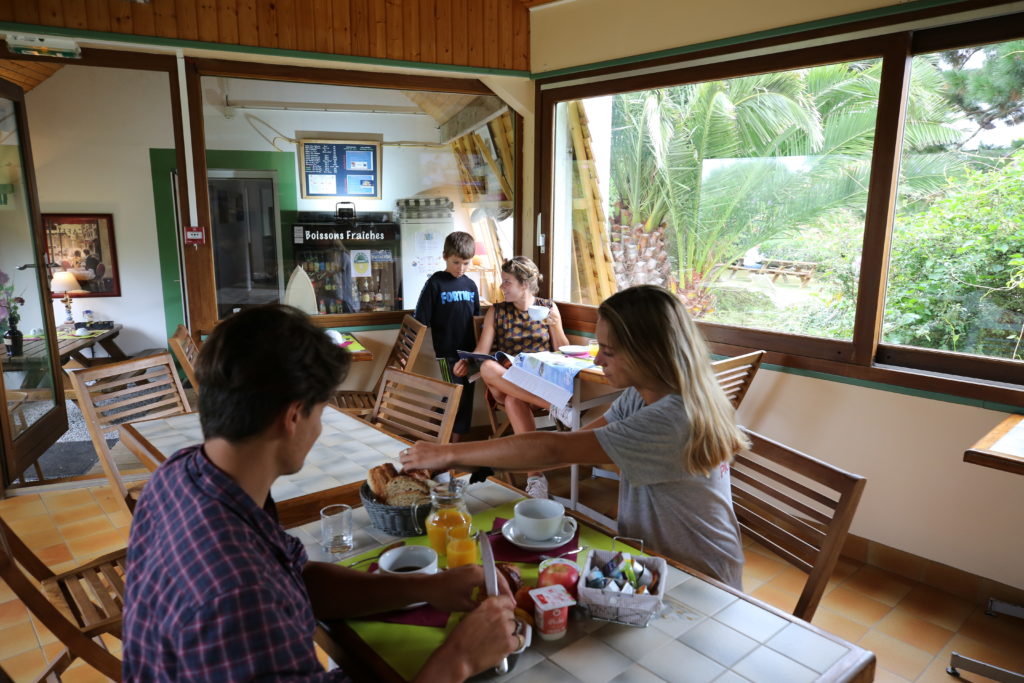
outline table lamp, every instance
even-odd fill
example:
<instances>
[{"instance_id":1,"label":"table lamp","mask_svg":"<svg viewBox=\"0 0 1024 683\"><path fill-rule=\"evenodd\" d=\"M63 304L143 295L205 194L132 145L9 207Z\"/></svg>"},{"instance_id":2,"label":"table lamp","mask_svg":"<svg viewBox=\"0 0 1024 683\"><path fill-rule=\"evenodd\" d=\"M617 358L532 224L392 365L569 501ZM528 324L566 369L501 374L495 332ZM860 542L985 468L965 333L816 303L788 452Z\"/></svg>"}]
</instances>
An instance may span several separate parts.
<instances>
[{"instance_id":1,"label":"table lamp","mask_svg":"<svg viewBox=\"0 0 1024 683\"><path fill-rule=\"evenodd\" d=\"M80 289L77 279L73 273L66 271L59 271L54 274L50 284L51 292L63 292L64 296L62 300L66 309L66 324L73 324L72 310L71 305L71 298L68 292Z\"/></svg>"}]
</instances>

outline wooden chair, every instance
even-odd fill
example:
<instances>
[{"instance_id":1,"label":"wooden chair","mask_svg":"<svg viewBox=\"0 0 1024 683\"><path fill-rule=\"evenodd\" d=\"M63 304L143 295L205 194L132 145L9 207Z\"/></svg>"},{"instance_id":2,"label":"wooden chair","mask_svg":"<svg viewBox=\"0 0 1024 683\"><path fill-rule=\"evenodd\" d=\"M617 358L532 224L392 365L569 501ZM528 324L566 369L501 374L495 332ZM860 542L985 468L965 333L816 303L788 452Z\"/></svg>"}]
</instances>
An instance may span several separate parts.
<instances>
[{"instance_id":1,"label":"wooden chair","mask_svg":"<svg viewBox=\"0 0 1024 683\"><path fill-rule=\"evenodd\" d=\"M374 408L382 383L384 374L388 369L411 370L421 350L428 327L409 315L405 315L397 337L380 376L371 391L347 390L338 392L335 396L336 405L344 412L360 417L367 417Z\"/></svg>"},{"instance_id":2,"label":"wooden chair","mask_svg":"<svg viewBox=\"0 0 1024 683\"><path fill-rule=\"evenodd\" d=\"M411 440L423 440L441 444L449 442L462 391L462 385L448 383L440 380L394 369L385 369L380 389L368 421L399 437Z\"/></svg>"},{"instance_id":3,"label":"wooden chair","mask_svg":"<svg viewBox=\"0 0 1024 683\"><path fill-rule=\"evenodd\" d=\"M190 412L190 406L181 384L171 355L165 352L157 355L83 369L69 374L79 398L79 403L93 443L105 473L116 495L130 514L142 486L133 486L130 491L121 476L105 438L105 432L122 423L169 416Z\"/></svg>"},{"instance_id":4,"label":"wooden chair","mask_svg":"<svg viewBox=\"0 0 1024 683\"><path fill-rule=\"evenodd\" d=\"M720 385L732 404L734 408L738 408L744 397L761 363L765 351L756 351L742 355L713 362L712 366Z\"/></svg>"},{"instance_id":5,"label":"wooden chair","mask_svg":"<svg viewBox=\"0 0 1024 683\"><path fill-rule=\"evenodd\" d=\"M171 351L184 371L193 389L198 392L200 387L195 374L194 364L200 348L184 325L179 324L174 333L169 339L168 343Z\"/></svg>"},{"instance_id":6,"label":"wooden chair","mask_svg":"<svg viewBox=\"0 0 1024 683\"><path fill-rule=\"evenodd\" d=\"M731 471L733 505L743 532L809 575L793 612L796 617L811 621L838 559L866 482L865 478L845 471L745 429L752 443L750 450L736 456Z\"/></svg>"},{"instance_id":7,"label":"wooden chair","mask_svg":"<svg viewBox=\"0 0 1024 683\"><path fill-rule=\"evenodd\" d=\"M74 570L55 575L32 553L4 522L0 519L0 577L26 608L68 648L67 659L59 658L45 675L57 675L54 670L62 671L75 658L82 659L101 673L116 681L121 679L121 662L98 642L100 634L110 633L119 637L124 594L123 567L124 550L97 559ZM22 572L19 564L44 585L42 590ZM53 602L44 591L54 594Z\"/></svg>"}]
</instances>

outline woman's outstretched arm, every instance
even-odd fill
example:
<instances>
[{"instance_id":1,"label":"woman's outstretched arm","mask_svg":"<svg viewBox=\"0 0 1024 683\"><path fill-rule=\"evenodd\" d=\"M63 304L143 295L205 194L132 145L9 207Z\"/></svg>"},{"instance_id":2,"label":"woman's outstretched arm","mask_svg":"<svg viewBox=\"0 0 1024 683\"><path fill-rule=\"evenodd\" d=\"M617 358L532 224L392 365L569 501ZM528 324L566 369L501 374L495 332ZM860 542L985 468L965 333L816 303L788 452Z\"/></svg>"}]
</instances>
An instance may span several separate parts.
<instances>
[{"instance_id":1,"label":"woman's outstretched arm","mask_svg":"<svg viewBox=\"0 0 1024 683\"><path fill-rule=\"evenodd\" d=\"M420 442L402 451L400 457L403 467L410 469L426 468L434 471L447 469L454 466L479 467L489 466L498 469L513 471L539 471L574 464L606 464L612 462L601 446L593 430L582 430L574 432L531 432L498 439L454 444L436 444Z\"/></svg>"}]
</instances>

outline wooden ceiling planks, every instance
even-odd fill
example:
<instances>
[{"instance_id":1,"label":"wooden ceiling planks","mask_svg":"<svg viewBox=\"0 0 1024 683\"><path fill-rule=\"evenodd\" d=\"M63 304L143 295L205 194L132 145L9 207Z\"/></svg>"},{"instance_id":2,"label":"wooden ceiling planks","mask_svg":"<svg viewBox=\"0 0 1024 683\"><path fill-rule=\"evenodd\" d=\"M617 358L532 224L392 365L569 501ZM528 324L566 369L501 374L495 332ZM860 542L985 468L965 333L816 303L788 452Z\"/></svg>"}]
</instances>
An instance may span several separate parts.
<instances>
[{"instance_id":1,"label":"wooden ceiling planks","mask_svg":"<svg viewBox=\"0 0 1024 683\"><path fill-rule=\"evenodd\" d=\"M0 2L0 20L36 25L207 42L417 62L524 71L529 70L529 7L544 2L536 0L153 0L144 4L122 0L19 0L13 3Z\"/></svg>"},{"instance_id":2,"label":"wooden ceiling planks","mask_svg":"<svg viewBox=\"0 0 1024 683\"><path fill-rule=\"evenodd\" d=\"M38 62L22 61L0 59L0 78L17 84L26 92L35 87L61 68L61 64L50 64Z\"/></svg>"}]
</instances>

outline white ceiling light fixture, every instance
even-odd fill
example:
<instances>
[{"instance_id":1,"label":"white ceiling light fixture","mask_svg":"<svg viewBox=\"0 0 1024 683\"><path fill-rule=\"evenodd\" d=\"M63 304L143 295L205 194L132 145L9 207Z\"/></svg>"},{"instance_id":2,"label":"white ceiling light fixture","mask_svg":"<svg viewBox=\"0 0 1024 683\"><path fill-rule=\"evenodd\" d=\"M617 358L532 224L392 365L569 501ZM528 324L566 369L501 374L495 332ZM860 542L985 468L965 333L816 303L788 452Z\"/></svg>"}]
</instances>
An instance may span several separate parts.
<instances>
[{"instance_id":1,"label":"white ceiling light fixture","mask_svg":"<svg viewBox=\"0 0 1024 683\"><path fill-rule=\"evenodd\" d=\"M81 59L81 50L76 41L70 38L25 34L7 34L6 39L7 47L12 53L29 56L41 56L72 59Z\"/></svg>"}]
</instances>

